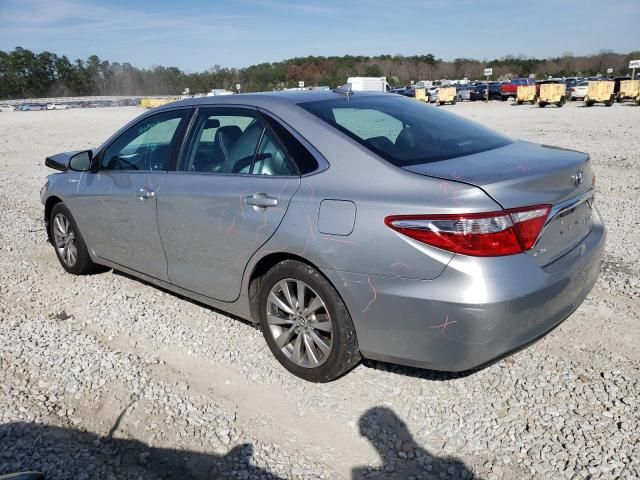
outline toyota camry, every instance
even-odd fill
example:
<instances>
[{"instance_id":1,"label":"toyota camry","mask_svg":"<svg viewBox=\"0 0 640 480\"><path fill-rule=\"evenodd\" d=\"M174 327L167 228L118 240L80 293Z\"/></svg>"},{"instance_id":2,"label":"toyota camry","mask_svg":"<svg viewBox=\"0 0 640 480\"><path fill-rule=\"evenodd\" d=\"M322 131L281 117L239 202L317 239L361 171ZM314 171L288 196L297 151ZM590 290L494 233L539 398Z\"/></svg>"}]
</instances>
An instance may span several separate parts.
<instances>
[{"instance_id":1,"label":"toyota camry","mask_svg":"<svg viewBox=\"0 0 640 480\"><path fill-rule=\"evenodd\" d=\"M594 202L595 175L587 153L511 139L446 111L401 96L340 90L319 92L281 92L187 99L151 110L130 122L97 149L52 155L45 164L59 171L49 176L41 194L50 241L64 270L80 276L108 267L134 275L145 281L258 323L274 356L290 372L309 381L327 382L346 373L363 358L446 371L463 371L489 364L541 338L568 317L583 301L598 277L606 233Z\"/></svg>"}]
</instances>

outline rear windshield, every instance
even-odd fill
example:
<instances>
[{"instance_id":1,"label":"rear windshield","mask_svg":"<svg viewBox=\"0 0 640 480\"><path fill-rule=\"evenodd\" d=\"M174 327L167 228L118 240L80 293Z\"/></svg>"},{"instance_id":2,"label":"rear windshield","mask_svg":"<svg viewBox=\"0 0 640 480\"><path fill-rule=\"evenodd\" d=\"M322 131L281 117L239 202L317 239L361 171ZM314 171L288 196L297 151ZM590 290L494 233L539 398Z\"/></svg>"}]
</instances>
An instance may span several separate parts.
<instances>
[{"instance_id":1,"label":"rear windshield","mask_svg":"<svg viewBox=\"0 0 640 480\"><path fill-rule=\"evenodd\" d=\"M365 96L359 97L357 93L348 97L343 96L333 99L299 103L301 107L338 129L388 161L399 167L435 162L477 153L501 147L511 143L509 139L479 125L443 110L417 101L393 95Z\"/></svg>"}]
</instances>

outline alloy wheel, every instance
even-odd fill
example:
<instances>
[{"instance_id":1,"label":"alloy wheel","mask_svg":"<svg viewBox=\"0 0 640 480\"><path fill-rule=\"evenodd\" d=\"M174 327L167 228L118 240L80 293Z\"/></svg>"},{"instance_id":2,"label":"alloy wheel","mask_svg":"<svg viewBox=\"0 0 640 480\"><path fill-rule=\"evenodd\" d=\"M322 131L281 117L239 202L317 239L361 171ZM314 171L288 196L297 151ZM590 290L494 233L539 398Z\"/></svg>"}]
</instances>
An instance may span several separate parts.
<instances>
[{"instance_id":1,"label":"alloy wheel","mask_svg":"<svg viewBox=\"0 0 640 480\"><path fill-rule=\"evenodd\" d=\"M78 252L75 235L71 223L64 214L59 213L54 217L53 224L53 233L54 243L60 258L66 266L71 268L76 264L78 256Z\"/></svg>"},{"instance_id":2,"label":"alloy wheel","mask_svg":"<svg viewBox=\"0 0 640 480\"><path fill-rule=\"evenodd\" d=\"M332 350L333 338L333 329L331 317L323 299L310 287L304 282L298 279L286 278L279 281L271 288L267 300L267 324L276 345L288 359L299 367L310 368L315 368L326 362Z\"/></svg>"}]
</instances>

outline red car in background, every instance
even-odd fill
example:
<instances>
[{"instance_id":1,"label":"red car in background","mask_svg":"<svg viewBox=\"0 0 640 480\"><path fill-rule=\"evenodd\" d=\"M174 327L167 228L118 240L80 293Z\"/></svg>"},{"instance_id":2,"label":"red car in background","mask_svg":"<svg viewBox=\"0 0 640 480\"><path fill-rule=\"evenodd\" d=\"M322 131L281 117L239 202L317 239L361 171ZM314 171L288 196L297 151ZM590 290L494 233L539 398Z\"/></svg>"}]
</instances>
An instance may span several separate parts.
<instances>
[{"instance_id":1,"label":"red car in background","mask_svg":"<svg viewBox=\"0 0 640 480\"><path fill-rule=\"evenodd\" d=\"M501 99L504 101L511 97L516 98L517 94L517 90L518 86L535 85L535 80L530 78L516 78L507 83L501 85L500 89L501 93Z\"/></svg>"}]
</instances>

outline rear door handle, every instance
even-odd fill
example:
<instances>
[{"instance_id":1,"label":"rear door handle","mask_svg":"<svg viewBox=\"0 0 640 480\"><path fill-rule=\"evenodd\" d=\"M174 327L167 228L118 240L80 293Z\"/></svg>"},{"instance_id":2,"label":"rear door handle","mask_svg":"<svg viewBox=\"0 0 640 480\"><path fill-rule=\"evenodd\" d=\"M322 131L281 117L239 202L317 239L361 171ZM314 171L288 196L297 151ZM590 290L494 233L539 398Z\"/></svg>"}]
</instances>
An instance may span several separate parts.
<instances>
[{"instance_id":1,"label":"rear door handle","mask_svg":"<svg viewBox=\"0 0 640 480\"><path fill-rule=\"evenodd\" d=\"M277 206L278 202L277 198L271 197L264 193L257 193L250 197L246 197L246 204L252 206L264 208Z\"/></svg>"},{"instance_id":2,"label":"rear door handle","mask_svg":"<svg viewBox=\"0 0 640 480\"><path fill-rule=\"evenodd\" d=\"M136 193L136 195L139 199L144 200L149 199L155 197L155 192L144 187L139 189Z\"/></svg>"}]
</instances>

